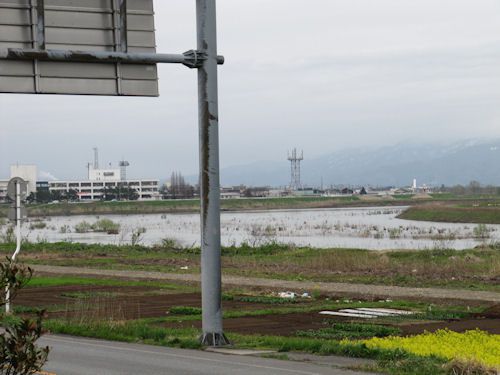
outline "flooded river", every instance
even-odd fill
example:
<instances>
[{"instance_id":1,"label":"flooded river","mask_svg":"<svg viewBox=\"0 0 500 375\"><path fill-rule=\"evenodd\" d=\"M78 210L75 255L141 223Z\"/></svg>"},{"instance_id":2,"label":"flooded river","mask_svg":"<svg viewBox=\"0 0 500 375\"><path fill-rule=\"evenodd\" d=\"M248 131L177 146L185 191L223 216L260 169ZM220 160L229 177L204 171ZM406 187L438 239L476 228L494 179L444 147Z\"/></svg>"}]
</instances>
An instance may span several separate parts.
<instances>
[{"instance_id":1,"label":"flooded river","mask_svg":"<svg viewBox=\"0 0 500 375\"><path fill-rule=\"evenodd\" d=\"M487 225L487 239L478 239L477 224L432 223L402 220L395 217L405 209L404 207L377 208L348 208L291 210L248 212L226 212L222 214L222 243L226 245L246 243L258 245L273 241L322 248L359 248L375 250L394 249L472 248L484 241L500 241L500 225ZM200 242L199 214L150 214L146 215L118 215L55 217L33 220L24 224L23 235L31 241L45 241L52 242L61 241L114 244L130 244L134 231L143 227L145 231L139 238L139 244L150 245L159 243L164 239L174 240L183 246L198 246ZM120 225L119 234L93 233L76 233L75 226L84 221L92 224L105 217ZM485 232L483 227L481 233Z\"/></svg>"}]
</instances>

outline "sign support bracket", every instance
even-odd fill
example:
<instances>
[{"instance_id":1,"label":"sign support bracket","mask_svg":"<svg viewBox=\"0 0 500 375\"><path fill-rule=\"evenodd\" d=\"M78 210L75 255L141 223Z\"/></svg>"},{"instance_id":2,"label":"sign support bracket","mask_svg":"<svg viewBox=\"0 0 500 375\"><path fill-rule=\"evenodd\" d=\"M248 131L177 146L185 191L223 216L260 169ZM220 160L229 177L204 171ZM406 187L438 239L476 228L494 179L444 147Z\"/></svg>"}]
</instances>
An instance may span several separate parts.
<instances>
[{"instance_id":1,"label":"sign support bracket","mask_svg":"<svg viewBox=\"0 0 500 375\"><path fill-rule=\"evenodd\" d=\"M112 63L118 64L117 80L120 81L119 64L156 64L160 63L181 64L198 71L199 148L200 152L201 239L202 297L202 319L203 333L200 339L203 345L212 346L228 345L229 341L224 334L222 324L220 203L219 131L218 96L218 65L224 64L224 57L217 54L216 0L196 0L197 49L188 51L182 54L166 54L129 52L127 29L127 0L113 0L113 19L114 47L112 51L90 50L92 51L46 49L47 43L45 32L45 17L44 0L31 0L32 49L0 48L0 60L35 61L35 70L38 61L65 62ZM18 234L16 251L13 257L15 259L20 250L20 227L21 217L20 198L18 193L17 200L17 216ZM122 88L117 81L118 89L111 92L122 95ZM36 70L34 79L38 82L39 74ZM40 92L37 82L35 93ZM81 43L70 44L79 47ZM75 90L75 94L83 92Z\"/></svg>"}]
</instances>

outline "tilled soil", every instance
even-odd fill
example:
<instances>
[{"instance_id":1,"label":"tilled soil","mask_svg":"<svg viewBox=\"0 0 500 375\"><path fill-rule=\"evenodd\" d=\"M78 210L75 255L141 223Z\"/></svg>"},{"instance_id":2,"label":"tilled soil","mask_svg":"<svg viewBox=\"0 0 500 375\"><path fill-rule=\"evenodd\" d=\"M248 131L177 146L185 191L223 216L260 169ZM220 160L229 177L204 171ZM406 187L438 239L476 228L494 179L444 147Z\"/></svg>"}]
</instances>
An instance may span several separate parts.
<instances>
[{"instance_id":1,"label":"tilled soil","mask_svg":"<svg viewBox=\"0 0 500 375\"><path fill-rule=\"evenodd\" d=\"M69 317L92 313L92 317L105 318L107 316L127 320L145 318L163 317L167 315L170 309L175 306L201 307L201 293L153 294L162 292L158 289L145 287L117 287L95 286L57 286L59 287L28 288L21 291L15 300L15 304L30 307L39 307L48 308L52 306L60 307L48 313L49 318ZM224 309L228 311L245 309L252 310L268 308L267 305L236 301L224 301ZM97 297L81 298L64 296L70 293L94 293ZM105 293L116 293L115 297L98 296Z\"/></svg>"},{"instance_id":2,"label":"tilled soil","mask_svg":"<svg viewBox=\"0 0 500 375\"><path fill-rule=\"evenodd\" d=\"M263 315L254 317L233 318L224 320L224 331L243 334L253 334L270 335L289 336L300 330L311 330L324 328L328 326L328 319L317 313L302 313L296 314ZM187 327L201 328L201 321L185 322L182 326ZM348 321L347 318L340 317L335 321Z\"/></svg>"},{"instance_id":3,"label":"tilled soil","mask_svg":"<svg viewBox=\"0 0 500 375\"><path fill-rule=\"evenodd\" d=\"M234 333L247 334L273 335L290 336L300 330L315 330L328 327L330 322L353 322L351 318L333 317L327 317L314 313L299 314L267 315L255 317L247 317L227 319L224 320L224 327L225 331ZM401 330L403 335L414 335L421 334L425 332L433 332L442 329L447 329L457 332L464 332L470 330L480 329L493 334L500 334L500 319L468 319L442 322L416 322L405 324L393 325ZM176 326L201 328L201 321L192 321ZM367 323L378 324L373 320L368 321L360 319L355 321L357 323Z\"/></svg>"},{"instance_id":4,"label":"tilled soil","mask_svg":"<svg viewBox=\"0 0 500 375\"><path fill-rule=\"evenodd\" d=\"M128 320L132 319L166 317L173 306L201 307L201 293L177 293L152 287L58 286L57 287L29 288L22 290L16 298L14 304L24 306L50 308L49 318L87 318ZM289 336L300 330L311 330L323 328L333 321L338 322L354 321L350 318L338 317L329 317L314 312L310 313L300 313L280 314L224 319L224 327L227 332L246 334L278 335ZM399 323L395 325L402 330L402 334L419 334L427 331L431 332L445 328L459 332L477 329L500 335L500 305L495 305L483 313L468 319L439 322L423 322ZM256 310L277 307L270 305L236 301L223 301L224 311ZM201 328L201 320L176 323L165 323L170 327L190 327ZM376 320L359 319L355 322L372 323L377 324ZM88 294L89 298L76 298L77 293ZM292 307L298 304L288 304L279 307ZM304 302L299 305L308 304Z\"/></svg>"}]
</instances>

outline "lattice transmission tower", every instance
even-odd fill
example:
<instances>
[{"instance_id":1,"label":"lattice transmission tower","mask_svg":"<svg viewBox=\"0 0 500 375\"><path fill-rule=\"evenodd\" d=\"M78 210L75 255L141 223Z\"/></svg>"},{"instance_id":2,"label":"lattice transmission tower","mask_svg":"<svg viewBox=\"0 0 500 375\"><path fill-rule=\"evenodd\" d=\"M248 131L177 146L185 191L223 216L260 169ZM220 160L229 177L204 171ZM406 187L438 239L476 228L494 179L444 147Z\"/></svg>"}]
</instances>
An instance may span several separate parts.
<instances>
[{"instance_id":1,"label":"lattice transmission tower","mask_svg":"<svg viewBox=\"0 0 500 375\"><path fill-rule=\"evenodd\" d=\"M297 190L301 188L301 161L304 160L303 155L303 151L300 152L300 156L296 148L294 148L291 153L288 154L288 159L291 163L291 173L290 190Z\"/></svg>"}]
</instances>

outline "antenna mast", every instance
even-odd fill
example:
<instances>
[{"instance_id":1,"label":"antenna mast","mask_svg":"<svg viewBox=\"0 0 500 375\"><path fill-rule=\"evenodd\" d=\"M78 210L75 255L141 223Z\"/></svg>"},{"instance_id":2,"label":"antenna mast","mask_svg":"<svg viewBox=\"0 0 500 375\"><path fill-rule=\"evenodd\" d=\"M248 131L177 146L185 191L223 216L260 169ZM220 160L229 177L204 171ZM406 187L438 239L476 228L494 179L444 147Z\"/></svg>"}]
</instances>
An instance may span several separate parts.
<instances>
[{"instance_id":1,"label":"antenna mast","mask_svg":"<svg viewBox=\"0 0 500 375\"><path fill-rule=\"evenodd\" d=\"M301 161L304 160L303 155L303 151L300 151L300 156L295 147L288 155L288 159L291 163L291 175L290 190L297 190L301 188Z\"/></svg>"},{"instance_id":2,"label":"antenna mast","mask_svg":"<svg viewBox=\"0 0 500 375\"><path fill-rule=\"evenodd\" d=\"M93 168L95 169L99 169L99 161L98 148L96 147L93 148L94 154L94 163Z\"/></svg>"}]
</instances>

